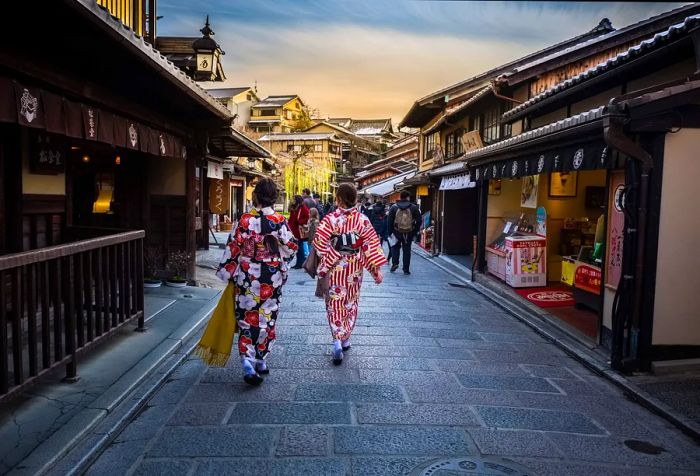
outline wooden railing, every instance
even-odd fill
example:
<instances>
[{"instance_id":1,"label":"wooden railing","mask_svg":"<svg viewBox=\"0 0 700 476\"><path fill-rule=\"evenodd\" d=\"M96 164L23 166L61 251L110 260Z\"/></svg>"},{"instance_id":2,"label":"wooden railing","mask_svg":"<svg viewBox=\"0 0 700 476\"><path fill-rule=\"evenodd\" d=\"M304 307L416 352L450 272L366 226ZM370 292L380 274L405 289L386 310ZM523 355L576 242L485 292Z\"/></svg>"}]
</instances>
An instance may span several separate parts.
<instances>
[{"instance_id":1,"label":"wooden railing","mask_svg":"<svg viewBox=\"0 0 700 476\"><path fill-rule=\"evenodd\" d=\"M0 401L43 373L66 363L66 380L76 379L77 374L77 357L81 351L108 335L127 322L138 319L138 330L144 327L143 250L144 231L131 231L25 252L0 256Z\"/></svg>"}]
</instances>

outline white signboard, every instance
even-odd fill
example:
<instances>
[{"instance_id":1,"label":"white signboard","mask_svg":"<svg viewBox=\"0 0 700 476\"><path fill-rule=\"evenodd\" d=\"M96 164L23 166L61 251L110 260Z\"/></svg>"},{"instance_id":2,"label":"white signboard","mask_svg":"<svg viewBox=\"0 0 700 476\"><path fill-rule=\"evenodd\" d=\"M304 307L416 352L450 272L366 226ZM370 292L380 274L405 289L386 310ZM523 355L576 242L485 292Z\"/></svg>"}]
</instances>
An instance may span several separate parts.
<instances>
[{"instance_id":1,"label":"white signboard","mask_svg":"<svg viewBox=\"0 0 700 476\"><path fill-rule=\"evenodd\" d=\"M207 178L212 178L222 180L223 178L223 168L222 164L210 161L209 160L207 168Z\"/></svg>"},{"instance_id":2,"label":"white signboard","mask_svg":"<svg viewBox=\"0 0 700 476\"><path fill-rule=\"evenodd\" d=\"M470 188L476 188L476 182L471 181L470 174L465 173L461 174L448 176L442 178L441 184L439 190L454 190Z\"/></svg>"}]
</instances>

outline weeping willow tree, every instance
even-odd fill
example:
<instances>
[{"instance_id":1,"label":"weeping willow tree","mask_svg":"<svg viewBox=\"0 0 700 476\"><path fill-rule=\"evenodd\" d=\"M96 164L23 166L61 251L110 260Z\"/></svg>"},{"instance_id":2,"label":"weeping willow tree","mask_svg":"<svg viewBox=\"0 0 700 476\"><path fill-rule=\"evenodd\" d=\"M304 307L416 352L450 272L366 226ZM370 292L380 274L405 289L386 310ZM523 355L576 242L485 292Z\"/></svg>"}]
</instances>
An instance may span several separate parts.
<instances>
[{"instance_id":1,"label":"weeping willow tree","mask_svg":"<svg viewBox=\"0 0 700 476\"><path fill-rule=\"evenodd\" d=\"M331 186L335 172L335 166L334 161L330 158L314 157L310 155L310 148L305 147L299 152L295 152L284 160L283 166L284 186L287 197L291 197L295 195L300 195L303 189L308 189L320 195L325 199L331 192Z\"/></svg>"}]
</instances>

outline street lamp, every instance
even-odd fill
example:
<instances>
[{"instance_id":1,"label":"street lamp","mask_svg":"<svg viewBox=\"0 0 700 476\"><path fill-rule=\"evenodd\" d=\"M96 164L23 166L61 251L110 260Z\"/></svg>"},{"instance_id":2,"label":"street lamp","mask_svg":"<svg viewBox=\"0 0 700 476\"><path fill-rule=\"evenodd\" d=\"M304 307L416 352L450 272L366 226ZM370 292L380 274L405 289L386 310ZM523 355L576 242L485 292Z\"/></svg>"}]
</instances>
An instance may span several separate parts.
<instances>
[{"instance_id":1,"label":"street lamp","mask_svg":"<svg viewBox=\"0 0 700 476\"><path fill-rule=\"evenodd\" d=\"M203 81L215 81L220 59L220 56L224 54L217 42L210 37L214 35L214 31L210 27L208 15L204 27L200 30L203 36L192 43L192 46L196 54L196 64L195 79Z\"/></svg>"}]
</instances>

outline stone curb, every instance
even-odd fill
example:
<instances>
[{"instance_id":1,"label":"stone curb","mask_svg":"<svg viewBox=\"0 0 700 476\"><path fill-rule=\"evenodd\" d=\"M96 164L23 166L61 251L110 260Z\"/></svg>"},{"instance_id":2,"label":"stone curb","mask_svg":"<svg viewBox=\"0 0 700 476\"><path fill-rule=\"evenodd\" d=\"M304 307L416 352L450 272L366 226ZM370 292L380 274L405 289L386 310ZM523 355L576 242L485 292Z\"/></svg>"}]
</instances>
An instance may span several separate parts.
<instances>
[{"instance_id":1,"label":"stone curb","mask_svg":"<svg viewBox=\"0 0 700 476\"><path fill-rule=\"evenodd\" d=\"M67 434L66 441L57 450L42 452L44 445L52 446L50 441L45 442L29 455L27 459L21 464L33 474L40 475L48 473L85 438L101 423L116 410L119 405L123 402L142 384L151 376L174 354L193 336L205 320L210 316L218 302L219 292L209 302L206 312L193 323L187 322L178 328L162 343L155 350L162 347L160 355L132 382L125 388L117 390L118 395L109 396L109 389L90 405L102 403L107 410L99 409L98 414L92 415L87 422L81 411L65 424L60 431ZM70 474L81 474L99 453L92 452L85 456L87 465L79 471L71 471ZM107 446L127 423L128 419L110 439L105 442ZM107 447L99 447L95 446L94 451L103 450ZM35 465L30 464L37 456L39 460ZM144 405L134 409L135 413ZM187 358L188 353L182 354ZM89 461L86 459L92 455ZM172 370L176 369L177 363ZM158 389L154 387L153 392Z\"/></svg>"},{"instance_id":2,"label":"stone curb","mask_svg":"<svg viewBox=\"0 0 700 476\"><path fill-rule=\"evenodd\" d=\"M535 312L512 297L500 295L482 284L472 281L467 281L461 276L438 262L424 250L419 248L415 250L416 254L459 280L484 296L495 304L508 312L532 329L537 333L557 346L588 368L617 386L638 403L664 418L696 441L700 442L700 424L689 420L683 415L643 390L619 373L610 368L606 362L596 355L579 340L568 332L546 321L541 321L545 318L539 312Z\"/></svg>"}]
</instances>

